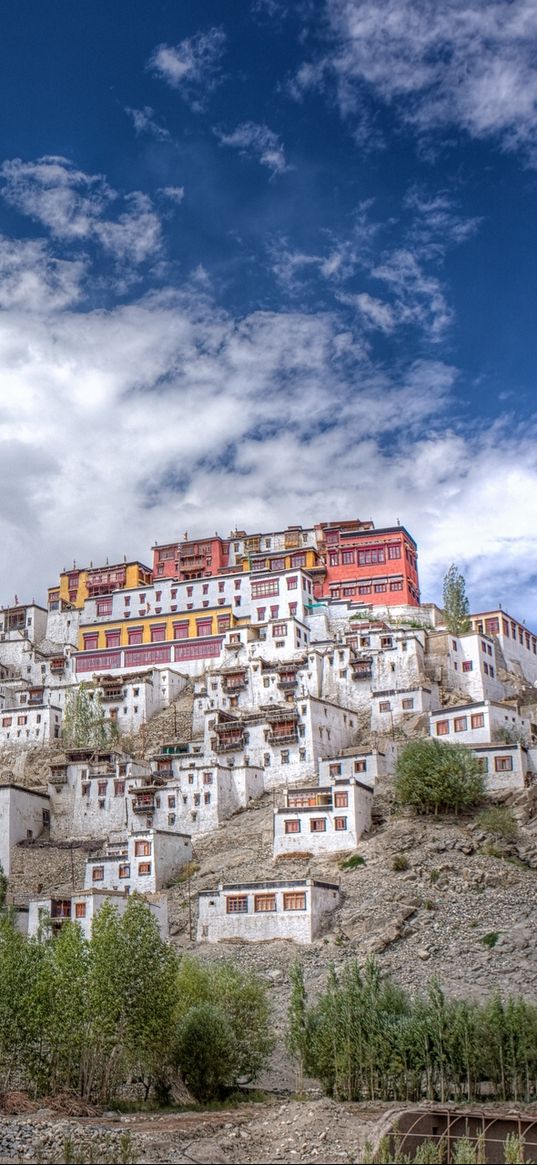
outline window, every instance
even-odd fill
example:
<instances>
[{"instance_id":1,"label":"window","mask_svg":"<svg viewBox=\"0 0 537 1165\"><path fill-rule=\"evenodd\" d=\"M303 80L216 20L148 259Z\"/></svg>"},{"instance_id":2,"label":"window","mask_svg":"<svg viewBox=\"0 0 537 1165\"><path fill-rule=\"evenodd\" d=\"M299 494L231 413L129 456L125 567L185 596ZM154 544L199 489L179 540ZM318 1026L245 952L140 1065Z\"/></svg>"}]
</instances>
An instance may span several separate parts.
<instances>
[{"instance_id":1,"label":"window","mask_svg":"<svg viewBox=\"0 0 537 1165\"><path fill-rule=\"evenodd\" d=\"M492 618L490 619L485 619L485 629L486 633L491 634L499 634L500 627L499 626L499 618Z\"/></svg>"},{"instance_id":2,"label":"window","mask_svg":"<svg viewBox=\"0 0 537 1165\"><path fill-rule=\"evenodd\" d=\"M402 710L410 710L414 708L414 698L403 698L402 701Z\"/></svg>"},{"instance_id":3,"label":"window","mask_svg":"<svg viewBox=\"0 0 537 1165\"><path fill-rule=\"evenodd\" d=\"M89 796L90 792L91 786L90 782L83 782L81 787L82 795Z\"/></svg>"},{"instance_id":4,"label":"window","mask_svg":"<svg viewBox=\"0 0 537 1165\"><path fill-rule=\"evenodd\" d=\"M272 630L273 638L281 638L286 636L287 632L287 625L284 623L275 623Z\"/></svg>"},{"instance_id":5,"label":"window","mask_svg":"<svg viewBox=\"0 0 537 1165\"><path fill-rule=\"evenodd\" d=\"M198 637L206 637L212 635L212 619L196 619L196 625L197 633Z\"/></svg>"},{"instance_id":6,"label":"window","mask_svg":"<svg viewBox=\"0 0 537 1165\"><path fill-rule=\"evenodd\" d=\"M186 621L174 622L173 625L173 636L175 640L182 639L187 639L189 635L189 623L185 620Z\"/></svg>"},{"instance_id":7,"label":"window","mask_svg":"<svg viewBox=\"0 0 537 1165\"><path fill-rule=\"evenodd\" d=\"M289 764L290 762L290 754L289 750L283 750L280 755L281 763L284 764Z\"/></svg>"},{"instance_id":8,"label":"window","mask_svg":"<svg viewBox=\"0 0 537 1165\"><path fill-rule=\"evenodd\" d=\"M294 554L291 559L291 564L292 568L300 568L306 565L306 554Z\"/></svg>"},{"instance_id":9,"label":"window","mask_svg":"<svg viewBox=\"0 0 537 1165\"><path fill-rule=\"evenodd\" d=\"M94 866L92 873L92 881L95 882L104 880L104 866Z\"/></svg>"},{"instance_id":10,"label":"window","mask_svg":"<svg viewBox=\"0 0 537 1165\"><path fill-rule=\"evenodd\" d=\"M120 796L124 795L125 791L125 780L114 780L114 796Z\"/></svg>"},{"instance_id":11,"label":"window","mask_svg":"<svg viewBox=\"0 0 537 1165\"><path fill-rule=\"evenodd\" d=\"M360 585L358 588L358 594L361 595L366 595L371 593L371 586L369 585Z\"/></svg>"},{"instance_id":12,"label":"window","mask_svg":"<svg viewBox=\"0 0 537 1165\"><path fill-rule=\"evenodd\" d=\"M107 648L112 648L120 646L120 630L116 630L112 631L105 631L105 644Z\"/></svg>"},{"instance_id":13,"label":"window","mask_svg":"<svg viewBox=\"0 0 537 1165\"><path fill-rule=\"evenodd\" d=\"M254 912L276 912L276 894L259 894L254 896Z\"/></svg>"},{"instance_id":14,"label":"window","mask_svg":"<svg viewBox=\"0 0 537 1165\"><path fill-rule=\"evenodd\" d=\"M390 581L390 591L392 592L399 591L403 591L403 581L401 580Z\"/></svg>"},{"instance_id":15,"label":"window","mask_svg":"<svg viewBox=\"0 0 537 1165\"><path fill-rule=\"evenodd\" d=\"M12 718L13 717L9 716L7 717L3 717L2 720L2 726L3 728L7 728L11 727L12 723Z\"/></svg>"},{"instance_id":16,"label":"window","mask_svg":"<svg viewBox=\"0 0 537 1165\"><path fill-rule=\"evenodd\" d=\"M336 831L343 831L347 830L347 817L343 816L336 816L334 819L334 827Z\"/></svg>"},{"instance_id":17,"label":"window","mask_svg":"<svg viewBox=\"0 0 537 1165\"><path fill-rule=\"evenodd\" d=\"M248 899L246 895L226 896L226 914L243 913L248 913Z\"/></svg>"},{"instance_id":18,"label":"window","mask_svg":"<svg viewBox=\"0 0 537 1165\"><path fill-rule=\"evenodd\" d=\"M485 726L485 720L484 713L477 713L471 715L471 729L477 729Z\"/></svg>"},{"instance_id":19,"label":"window","mask_svg":"<svg viewBox=\"0 0 537 1165\"><path fill-rule=\"evenodd\" d=\"M141 644L143 641L143 628L141 627L137 628L133 627L128 627L128 644L130 645Z\"/></svg>"},{"instance_id":20,"label":"window","mask_svg":"<svg viewBox=\"0 0 537 1165\"><path fill-rule=\"evenodd\" d=\"M378 563L383 563L385 560L385 551L383 547L376 547L368 550L360 551L358 553L358 559L359 565L364 565Z\"/></svg>"},{"instance_id":21,"label":"window","mask_svg":"<svg viewBox=\"0 0 537 1165\"><path fill-rule=\"evenodd\" d=\"M122 879L130 877L130 864L126 863L119 864L118 874L120 879Z\"/></svg>"},{"instance_id":22,"label":"window","mask_svg":"<svg viewBox=\"0 0 537 1165\"><path fill-rule=\"evenodd\" d=\"M140 862L138 865L138 876L151 876L151 862Z\"/></svg>"},{"instance_id":23,"label":"window","mask_svg":"<svg viewBox=\"0 0 537 1165\"><path fill-rule=\"evenodd\" d=\"M462 671L467 673L472 671L473 669L473 662L469 660L465 660L462 664Z\"/></svg>"},{"instance_id":24,"label":"window","mask_svg":"<svg viewBox=\"0 0 537 1165\"><path fill-rule=\"evenodd\" d=\"M294 618L297 614L297 603L295 602L290 602L289 605L289 615Z\"/></svg>"},{"instance_id":25,"label":"window","mask_svg":"<svg viewBox=\"0 0 537 1165\"><path fill-rule=\"evenodd\" d=\"M329 775L332 777L341 775L342 768L341 767L341 763L333 763L329 765Z\"/></svg>"},{"instance_id":26,"label":"window","mask_svg":"<svg viewBox=\"0 0 537 1165\"><path fill-rule=\"evenodd\" d=\"M299 819L286 819L284 822L284 830L285 834L301 833L301 823Z\"/></svg>"},{"instance_id":27,"label":"window","mask_svg":"<svg viewBox=\"0 0 537 1165\"><path fill-rule=\"evenodd\" d=\"M326 818L310 818L310 832L326 832Z\"/></svg>"},{"instance_id":28,"label":"window","mask_svg":"<svg viewBox=\"0 0 537 1165\"><path fill-rule=\"evenodd\" d=\"M354 563L354 552L350 550L342 551L342 563L346 565Z\"/></svg>"},{"instance_id":29,"label":"window","mask_svg":"<svg viewBox=\"0 0 537 1165\"><path fill-rule=\"evenodd\" d=\"M146 840L136 840L134 849L135 857L145 857L151 855L151 842Z\"/></svg>"},{"instance_id":30,"label":"window","mask_svg":"<svg viewBox=\"0 0 537 1165\"><path fill-rule=\"evenodd\" d=\"M348 793L344 792L336 792L334 795L334 806L337 808L341 808L348 807Z\"/></svg>"},{"instance_id":31,"label":"window","mask_svg":"<svg viewBox=\"0 0 537 1165\"><path fill-rule=\"evenodd\" d=\"M388 545L388 560L401 559L401 546L394 544L390 544L392 545Z\"/></svg>"},{"instance_id":32,"label":"window","mask_svg":"<svg viewBox=\"0 0 537 1165\"><path fill-rule=\"evenodd\" d=\"M259 607L261 608L257 608L257 617L258 621L264 621L266 612L266 608L264 607Z\"/></svg>"},{"instance_id":33,"label":"window","mask_svg":"<svg viewBox=\"0 0 537 1165\"><path fill-rule=\"evenodd\" d=\"M98 648L98 633L84 633L83 636L83 650L94 650Z\"/></svg>"},{"instance_id":34,"label":"window","mask_svg":"<svg viewBox=\"0 0 537 1165\"><path fill-rule=\"evenodd\" d=\"M165 641L166 635L166 627L164 623L160 625L155 625L151 626L150 631L150 638L152 643L157 642L161 642Z\"/></svg>"},{"instance_id":35,"label":"window","mask_svg":"<svg viewBox=\"0 0 537 1165\"><path fill-rule=\"evenodd\" d=\"M297 583L298 581L296 576L292 576L287 579L287 588L290 589L296 589L297 587Z\"/></svg>"},{"instance_id":36,"label":"window","mask_svg":"<svg viewBox=\"0 0 537 1165\"><path fill-rule=\"evenodd\" d=\"M288 892L283 894L283 909L287 911L294 911L298 910L302 911L306 909L306 896L305 892Z\"/></svg>"},{"instance_id":37,"label":"window","mask_svg":"<svg viewBox=\"0 0 537 1165\"><path fill-rule=\"evenodd\" d=\"M382 713L391 711L391 705L390 701L379 701L379 712Z\"/></svg>"},{"instance_id":38,"label":"window","mask_svg":"<svg viewBox=\"0 0 537 1165\"><path fill-rule=\"evenodd\" d=\"M265 580L253 582L251 588L253 600L254 599L272 596L279 594L279 580L275 579L267 579Z\"/></svg>"},{"instance_id":39,"label":"window","mask_svg":"<svg viewBox=\"0 0 537 1165\"><path fill-rule=\"evenodd\" d=\"M213 782L213 774L210 772L204 772L203 777L203 784L206 785L211 785Z\"/></svg>"},{"instance_id":40,"label":"window","mask_svg":"<svg viewBox=\"0 0 537 1165\"><path fill-rule=\"evenodd\" d=\"M449 734L449 720L441 720L436 723L436 735L440 736Z\"/></svg>"},{"instance_id":41,"label":"window","mask_svg":"<svg viewBox=\"0 0 537 1165\"><path fill-rule=\"evenodd\" d=\"M211 793L209 792L205 792L204 795L204 803L206 804L210 804L211 800Z\"/></svg>"},{"instance_id":42,"label":"window","mask_svg":"<svg viewBox=\"0 0 537 1165\"><path fill-rule=\"evenodd\" d=\"M513 758L510 756L495 756L494 760L496 772L513 771Z\"/></svg>"},{"instance_id":43,"label":"window","mask_svg":"<svg viewBox=\"0 0 537 1165\"><path fill-rule=\"evenodd\" d=\"M454 732L456 733L463 732L467 730L467 716L454 717Z\"/></svg>"},{"instance_id":44,"label":"window","mask_svg":"<svg viewBox=\"0 0 537 1165\"><path fill-rule=\"evenodd\" d=\"M86 902L79 902L75 904L75 919L81 919L86 917Z\"/></svg>"},{"instance_id":45,"label":"window","mask_svg":"<svg viewBox=\"0 0 537 1165\"><path fill-rule=\"evenodd\" d=\"M272 605L270 608L270 615L271 619L277 619L279 614L279 605Z\"/></svg>"},{"instance_id":46,"label":"window","mask_svg":"<svg viewBox=\"0 0 537 1165\"><path fill-rule=\"evenodd\" d=\"M176 806L176 797L174 796L168 796L168 807L171 808L175 808Z\"/></svg>"},{"instance_id":47,"label":"window","mask_svg":"<svg viewBox=\"0 0 537 1165\"><path fill-rule=\"evenodd\" d=\"M98 796L101 797L106 795L107 789L107 780L98 781Z\"/></svg>"},{"instance_id":48,"label":"window","mask_svg":"<svg viewBox=\"0 0 537 1165\"><path fill-rule=\"evenodd\" d=\"M479 770L482 773L488 773L488 757L478 757L476 758Z\"/></svg>"},{"instance_id":49,"label":"window","mask_svg":"<svg viewBox=\"0 0 537 1165\"><path fill-rule=\"evenodd\" d=\"M387 584L385 583L374 584L374 592L377 593L382 593L387 591Z\"/></svg>"},{"instance_id":50,"label":"window","mask_svg":"<svg viewBox=\"0 0 537 1165\"><path fill-rule=\"evenodd\" d=\"M354 762L354 772L365 772L367 768L367 762L365 759L361 759Z\"/></svg>"},{"instance_id":51,"label":"window","mask_svg":"<svg viewBox=\"0 0 537 1165\"><path fill-rule=\"evenodd\" d=\"M217 615L217 629L219 634L225 633L230 627L230 614L224 615Z\"/></svg>"},{"instance_id":52,"label":"window","mask_svg":"<svg viewBox=\"0 0 537 1165\"><path fill-rule=\"evenodd\" d=\"M103 616L108 616L112 614L112 598L107 599L97 600L96 605L96 614L98 617Z\"/></svg>"}]
</instances>

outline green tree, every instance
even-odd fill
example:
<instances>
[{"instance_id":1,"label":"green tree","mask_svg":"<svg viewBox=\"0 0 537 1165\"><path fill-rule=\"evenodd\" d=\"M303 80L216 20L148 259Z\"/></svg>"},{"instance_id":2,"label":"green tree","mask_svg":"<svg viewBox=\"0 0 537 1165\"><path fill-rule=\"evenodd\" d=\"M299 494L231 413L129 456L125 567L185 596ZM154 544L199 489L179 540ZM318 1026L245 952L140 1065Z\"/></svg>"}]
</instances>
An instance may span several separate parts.
<instances>
[{"instance_id":1,"label":"green tree","mask_svg":"<svg viewBox=\"0 0 537 1165\"><path fill-rule=\"evenodd\" d=\"M183 1079L197 1100L206 1101L218 1097L233 1080L237 1073L237 1052L235 1034L221 1006L210 1002L202 1002L190 1008L179 1025L177 1036L177 1057Z\"/></svg>"},{"instance_id":2,"label":"green tree","mask_svg":"<svg viewBox=\"0 0 537 1165\"><path fill-rule=\"evenodd\" d=\"M303 1091L305 1063L307 1054L308 1038L307 1011L307 999L302 966L297 958L293 964L290 971L291 989L291 994L288 1012L288 1027L286 1037L286 1045L296 1064L296 1085L298 1094Z\"/></svg>"},{"instance_id":3,"label":"green tree","mask_svg":"<svg viewBox=\"0 0 537 1165\"><path fill-rule=\"evenodd\" d=\"M471 625L469 615L469 604L466 594L465 581L456 564L452 563L444 577L443 584L443 603L447 629L451 634L458 635L471 630Z\"/></svg>"},{"instance_id":4,"label":"green tree","mask_svg":"<svg viewBox=\"0 0 537 1165\"><path fill-rule=\"evenodd\" d=\"M463 746L428 738L411 740L401 752L397 761L394 787L397 800L404 805L411 805L419 812L426 813L443 811L456 812L479 803L484 794L484 781L477 758Z\"/></svg>"},{"instance_id":5,"label":"green tree","mask_svg":"<svg viewBox=\"0 0 537 1165\"><path fill-rule=\"evenodd\" d=\"M105 715L102 700L102 694L99 688L92 688L89 684L81 683L76 691L71 691L67 695L63 719L62 736L66 744L75 748L82 747L107 748L117 740L118 736L117 724Z\"/></svg>"}]
</instances>

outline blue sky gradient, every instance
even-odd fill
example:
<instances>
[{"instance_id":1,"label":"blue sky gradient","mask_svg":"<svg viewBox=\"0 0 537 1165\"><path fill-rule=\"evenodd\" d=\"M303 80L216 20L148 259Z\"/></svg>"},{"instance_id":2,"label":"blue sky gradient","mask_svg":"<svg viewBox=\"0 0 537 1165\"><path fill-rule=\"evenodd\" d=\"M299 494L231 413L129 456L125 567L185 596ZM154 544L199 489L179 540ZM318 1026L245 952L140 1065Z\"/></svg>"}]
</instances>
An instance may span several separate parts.
<instances>
[{"instance_id":1,"label":"blue sky gradient","mask_svg":"<svg viewBox=\"0 0 537 1165\"><path fill-rule=\"evenodd\" d=\"M214 2L68 0L5 0L0 41L0 448L2 600L41 598L66 563L147 555L150 543L205 530L264 529L293 522L371 515L380 526L400 518L419 541L424 598L440 599L442 574L453 559L466 574L473 608L502 605L537 623L536 449L535 202L537 175L537 12L530 0L388 1L381 11L369 0L259 0L232 6Z\"/></svg>"}]
</instances>

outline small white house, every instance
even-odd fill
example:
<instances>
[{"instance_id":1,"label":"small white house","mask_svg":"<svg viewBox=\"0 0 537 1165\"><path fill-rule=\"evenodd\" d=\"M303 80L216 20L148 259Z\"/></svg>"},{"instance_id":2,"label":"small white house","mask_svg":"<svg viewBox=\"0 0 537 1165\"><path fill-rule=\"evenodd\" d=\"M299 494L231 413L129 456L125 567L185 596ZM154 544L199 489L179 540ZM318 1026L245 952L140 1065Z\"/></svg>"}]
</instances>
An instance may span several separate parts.
<instances>
[{"instance_id":1,"label":"small white house","mask_svg":"<svg viewBox=\"0 0 537 1165\"><path fill-rule=\"evenodd\" d=\"M1 784L0 789L0 863L4 872L8 877L11 869L10 856L11 848L21 841L39 837L43 830L50 825L50 798L46 793L14 784Z\"/></svg>"},{"instance_id":2,"label":"small white house","mask_svg":"<svg viewBox=\"0 0 537 1165\"><path fill-rule=\"evenodd\" d=\"M58 706L39 704L19 704L12 707L3 708L0 717L0 745L11 744L33 746L58 739L61 733L62 711Z\"/></svg>"},{"instance_id":3,"label":"small white house","mask_svg":"<svg viewBox=\"0 0 537 1165\"><path fill-rule=\"evenodd\" d=\"M479 703L462 705L439 709L430 714L430 735L448 741L471 745L495 742L512 743L531 743L531 724L528 719L521 717L514 706L507 704L486 700Z\"/></svg>"},{"instance_id":4,"label":"small white house","mask_svg":"<svg viewBox=\"0 0 537 1165\"><path fill-rule=\"evenodd\" d=\"M88 859L86 864L85 889L112 890L126 892L137 891L143 894L154 893L166 887L192 858L191 836L151 829L129 833L124 841L110 842L102 855Z\"/></svg>"},{"instance_id":5,"label":"small white house","mask_svg":"<svg viewBox=\"0 0 537 1165\"><path fill-rule=\"evenodd\" d=\"M328 928L330 915L339 904L339 885L308 879L300 881L277 881L218 886L215 890L199 893L199 909L197 941L214 943L240 939L246 942L256 942L276 940L290 940L307 945Z\"/></svg>"},{"instance_id":6,"label":"small white house","mask_svg":"<svg viewBox=\"0 0 537 1165\"><path fill-rule=\"evenodd\" d=\"M285 806L274 810L274 832L273 851L274 857L299 853L318 853L346 851L355 848L360 837L370 827L373 793L371 788L352 777L349 781L337 780L330 786L288 789L285 793Z\"/></svg>"},{"instance_id":7,"label":"small white house","mask_svg":"<svg viewBox=\"0 0 537 1165\"><path fill-rule=\"evenodd\" d=\"M472 750L478 760L485 779L485 787L488 792L504 792L523 789L533 785L537 779L537 749L528 749L520 744L487 744L475 746Z\"/></svg>"},{"instance_id":8,"label":"small white house","mask_svg":"<svg viewBox=\"0 0 537 1165\"><path fill-rule=\"evenodd\" d=\"M374 789L379 778L393 774L395 763L395 749L392 743L386 742L383 752L375 750L366 753L358 750L346 749L340 755L327 758L320 759L318 764L319 780L320 784L328 783L334 780L348 780L355 778L364 785Z\"/></svg>"},{"instance_id":9,"label":"small white house","mask_svg":"<svg viewBox=\"0 0 537 1165\"><path fill-rule=\"evenodd\" d=\"M110 903L121 916L125 912L129 894L117 891L91 888L67 895L59 895L35 898L30 900L28 914L28 936L32 937L38 934L42 928L50 926L52 935L58 934L63 924L68 920L79 924L86 939L91 939L93 921L106 902ZM158 923L161 937L166 940L168 933L167 902L164 895L156 901L147 902Z\"/></svg>"},{"instance_id":10,"label":"small white house","mask_svg":"<svg viewBox=\"0 0 537 1165\"><path fill-rule=\"evenodd\" d=\"M380 691L376 690L372 692L371 701L371 728L373 732L385 733L390 731L395 726L404 721L405 717L427 713L439 703L439 693L438 686L434 683L420 684L408 689L387 689Z\"/></svg>"}]
</instances>

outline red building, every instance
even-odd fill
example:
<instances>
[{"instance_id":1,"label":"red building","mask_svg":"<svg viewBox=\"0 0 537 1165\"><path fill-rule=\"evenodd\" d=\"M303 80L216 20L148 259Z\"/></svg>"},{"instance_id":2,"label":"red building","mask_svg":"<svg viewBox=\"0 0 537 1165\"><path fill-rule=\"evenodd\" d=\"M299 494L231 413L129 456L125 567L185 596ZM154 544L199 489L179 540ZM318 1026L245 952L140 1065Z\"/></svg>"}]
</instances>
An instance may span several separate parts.
<instances>
[{"instance_id":1,"label":"red building","mask_svg":"<svg viewBox=\"0 0 537 1165\"><path fill-rule=\"evenodd\" d=\"M229 553L229 541L216 536L208 538L191 539L155 547L153 551L153 571L155 580L169 577L181 581L215 575L228 565Z\"/></svg>"},{"instance_id":2,"label":"red building","mask_svg":"<svg viewBox=\"0 0 537 1165\"><path fill-rule=\"evenodd\" d=\"M333 599L349 599L367 604L398 605L405 604L418 606L420 600L416 544L406 529L401 526L376 530L372 522L346 521L347 522L322 523L317 528L318 546L325 559L326 572L323 580L317 582L318 597Z\"/></svg>"}]
</instances>

